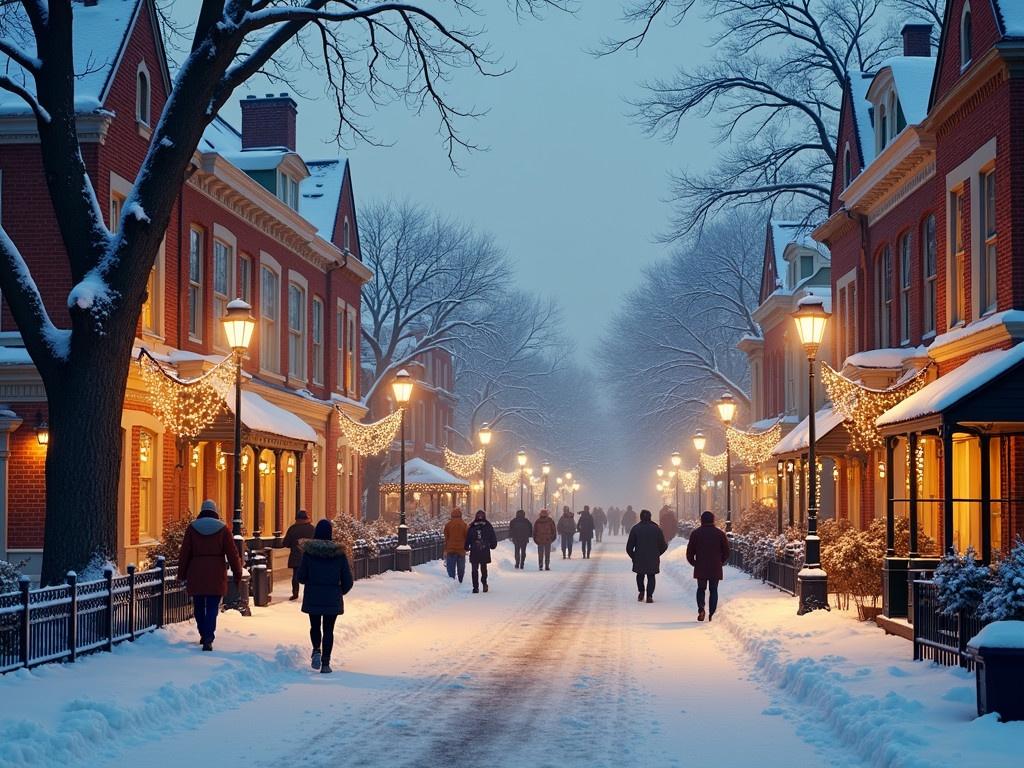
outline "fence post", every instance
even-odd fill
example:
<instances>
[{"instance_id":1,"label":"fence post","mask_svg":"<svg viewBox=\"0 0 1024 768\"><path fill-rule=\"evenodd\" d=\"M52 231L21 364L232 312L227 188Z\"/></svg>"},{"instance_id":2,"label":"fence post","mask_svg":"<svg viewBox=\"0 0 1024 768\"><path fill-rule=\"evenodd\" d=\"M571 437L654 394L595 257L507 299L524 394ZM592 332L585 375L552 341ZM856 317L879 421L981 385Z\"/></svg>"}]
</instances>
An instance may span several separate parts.
<instances>
[{"instance_id":1,"label":"fence post","mask_svg":"<svg viewBox=\"0 0 1024 768\"><path fill-rule=\"evenodd\" d=\"M21 662L23 666L28 667L30 658L30 619L31 615L30 600L30 578L24 574L19 577L19 589L21 594L22 602L21 649Z\"/></svg>"},{"instance_id":2,"label":"fence post","mask_svg":"<svg viewBox=\"0 0 1024 768\"><path fill-rule=\"evenodd\" d=\"M113 648L114 624L114 603L113 584L114 572L112 568L108 567L104 569L104 578L107 590L105 607L107 635L105 647L106 651L110 652Z\"/></svg>"},{"instance_id":3,"label":"fence post","mask_svg":"<svg viewBox=\"0 0 1024 768\"><path fill-rule=\"evenodd\" d=\"M967 637L968 632L963 611L958 611L957 615L958 665L964 668L969 668L966 651L968 642L970 638Z\"/></svg>"},{"instance_id":4,"label":"fence post","mask_svg":"<svg viewBox=\"0 0 1024 768\"><path fill-rule=\"evenodd\" d=\"M70 662L75 663L77 655L77 615L78 611L77 588L78 577L76 571L68 571L66 578L66 583L70 590L70 601L68 623L67 641L68 645Z\"/></svg>"},{"instance_id":5,"label":"fence post","mask_svg":"<svg viewBox=\"0 0 1024 768\"><path fill-rule=\"evenodd\" d=\"M135 564L128 564L127 569L129 594L128 607L128 630L129 638L132 642L136 637L136 633L135 629L136 625L136 591L135 587L136 579L136 568Z\"/></svg>"},{"instance_id":6,"label":"fence post","mask_svg":"<svg viewBox=\"0 0 1024 768\"><path fill-rule=\"evenodd\" d=\"M156 568L159 573L159 599L156 624L157 628L162 628L166 620L165 616L166 612L166 561L164 556L158 555L156 558Z\"/></svg>"}]
</instances>

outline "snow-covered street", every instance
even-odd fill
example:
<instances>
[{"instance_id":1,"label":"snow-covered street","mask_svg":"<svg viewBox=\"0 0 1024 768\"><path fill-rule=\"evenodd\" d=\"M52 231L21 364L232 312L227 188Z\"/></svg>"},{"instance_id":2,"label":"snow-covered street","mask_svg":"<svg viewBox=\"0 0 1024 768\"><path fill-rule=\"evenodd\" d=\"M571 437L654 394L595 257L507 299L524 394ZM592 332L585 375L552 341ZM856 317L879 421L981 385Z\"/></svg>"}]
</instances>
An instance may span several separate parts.
<instances>
[{"instance_id":1,"label":"snow-covered street","mask_svg":"<svg viewBox=\"0 0 1024 768\"><path fill-rule=\"evenodd\" d=\"M931 723L947 718L952 739L984 729L993 751L985 765L1011 765L998 746L1021 738L1020 727L972 719L971 682L963 673L909 662L909 645L844 617L819 613L795 625L793 600L731 571L723 585L723 602L714 625L695 622L692 587L679 539L667 555L653 605L638 603L621 537L596 545L591 561L554 559L551 572L537 572L533 558L524 572L513 570L511 544L499 545L488 594L472 595L468 583L456 589L437 565L359 582L347 601L335 651L335 674L326 677L308 669L307 622L295 603L279 602L248 619L225 613L214 654L200 653L192 626L180 625L71 665L46 666L1 678L0 766L162 766L174 764L271 766L484 765L810 766L926 765L933 751L956 746L938 732L924 750L913 720L928 705L912 700L914 690L943 709L927 713ZM838 656L859 649L871 655L863 659Z\"/></svg>"}]
</instances>

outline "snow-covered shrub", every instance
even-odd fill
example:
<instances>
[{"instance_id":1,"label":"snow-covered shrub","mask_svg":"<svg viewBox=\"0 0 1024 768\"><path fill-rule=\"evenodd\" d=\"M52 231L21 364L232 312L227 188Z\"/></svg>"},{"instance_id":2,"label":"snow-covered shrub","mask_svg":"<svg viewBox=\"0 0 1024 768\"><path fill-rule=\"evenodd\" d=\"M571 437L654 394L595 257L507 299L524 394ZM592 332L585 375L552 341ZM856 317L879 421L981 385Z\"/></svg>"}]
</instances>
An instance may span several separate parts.
<instances>
[{"instance_id":1,"label":"snow-covered shrub","mask_svg":"<svg viewBox=\"0 0 1024 768\"><path fill-rule=\"evenodd\" d=\"M4 560L0 560L0 594L5 594L19 591L19 580L21 573L21 569L26 564L24 561L16 564Z\"/></svg>"},{"instance_id":2,"label":"snow-covered shrub","mask_svg":"<svg viewBox=\"0 0 1024 768\"><path fill-rule=\"evenodd\" d=\"M985 593L979 612L980 618L986 621L1024 620L1024 541L1018 536L1008 556L995 567L994 582L991 589Z\"/></svg>"},{"instance_id":3,"label":"snow-covered shrub","mask_svg":"<svg viewBox=\"0 0 1024 768\"><path fill-rule=\"evenodd\" d=\"M992 585L992 570L987 566L976 563L977 555L973 547L969 547L962 556L955 553L947 553L936 568L934 579L938 592L938 599L941 612L946 615L971 614L977 610Z\"/></svg>"},{"instance_id":4,"label":"snow-covered shrub","mask_svg":"<svg viewBox=\"0 0 1024 768\"><path fill-rule=\"evenodd\" d=\"M736 523L734 530L738 533L746 535L753 535L759 537L774 537L777 530L777 513L774 507L769 506L761 501L755 501L749 508L744 510Z\"/></svg>"},{"instance_id":5,"label":"snow-covered shrub","mask_svg":"<svg viewBox=\"0 0 1024 768\"><path fill-rule=\"evenodd\" d=\"M897 517L894 521L894 548L896 557L908 557L910 548L910 527L908 518ZM884 517L873 520L865 533L869 534L872 538L880 542L884 551L886 536L886 522ZM927 556L937 554L938 550L936 542L919 529L918 534L918 546L919 554Z\"/></svg>"},{"instance_id":6,"label":"snow-covered shrub","mask_svg":"<svg viewBox=\"0 0 1024 768\"><path fill-rule=\"evenodd\" d=\"M167 565L173 565L177 563L186 531L193 519L190 514L183 518L165 522L160 542L148 549L148 559L145 568L153 568L156 564L156 559L159 555L164 557Z\"/></svg>"}]
</instances>

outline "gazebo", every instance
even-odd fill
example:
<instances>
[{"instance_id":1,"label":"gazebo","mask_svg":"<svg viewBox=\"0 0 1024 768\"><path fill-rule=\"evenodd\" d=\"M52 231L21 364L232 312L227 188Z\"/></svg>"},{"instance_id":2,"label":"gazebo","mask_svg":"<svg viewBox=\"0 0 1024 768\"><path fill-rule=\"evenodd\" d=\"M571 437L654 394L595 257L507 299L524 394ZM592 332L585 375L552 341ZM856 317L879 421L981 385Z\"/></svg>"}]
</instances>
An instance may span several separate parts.
<instances>
[{"instance_id":1,"label":"gazebo","mask_svg":"<svg viewBox=\"0 0 1024 768\"><path fill-rule=\"evenodd\" d=\"M468 496L471 487L469 482L450 473L446 470L417 457L405 462L405 485L407 495L420 494L420 500L427 495L430 514L436 515L440 513L444 496L448 494L451 507L455 505L459 495ZM380 484L381 508L387 510L387 499L389 495L397 496L400 492L400 467L394 467L385 474Z\"/></svg>"}]
</instances>

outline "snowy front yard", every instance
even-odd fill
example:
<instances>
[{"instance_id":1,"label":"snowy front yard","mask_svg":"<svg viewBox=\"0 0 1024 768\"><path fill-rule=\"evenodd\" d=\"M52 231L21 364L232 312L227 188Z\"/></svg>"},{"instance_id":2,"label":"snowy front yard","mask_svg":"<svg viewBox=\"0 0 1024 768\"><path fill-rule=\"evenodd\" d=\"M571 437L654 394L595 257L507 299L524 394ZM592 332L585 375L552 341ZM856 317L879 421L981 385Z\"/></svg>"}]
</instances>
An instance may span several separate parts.
<instances>
[{"instance_id":1,"label":"snowy front yard","mask_svg":"<svg viewBox=\"0 0 1024 768\"><path fill-rule=\"evenodd\" d=\"M177 766L184 757L195 765L292 765L375 765L622 766L805 766L827 761L831 766L1017 765L1024 745L1024 726L974 718L974 679L962 672L909 661L910 644L836 613L795 617L795 601L730 570L724 583L720 611L712 625L696 623L692 582L677 541L667 556L653 605L638 604L621 537L596 546L592 561L553 559L551 572L513 570L509 543L499 546L488 595L473 595L444 577L439 564L356 583L339 625L334 676L320 676L308 668L308 625L295 603L279 602L249 618L224 614L213 654L200 653L191 625L179 625L72 665L50 665L0 678L0 766Z\"/></svg>"}]
</instances>

